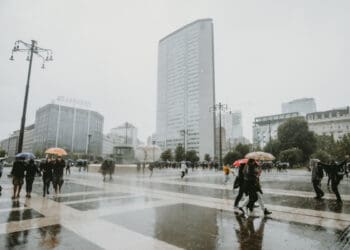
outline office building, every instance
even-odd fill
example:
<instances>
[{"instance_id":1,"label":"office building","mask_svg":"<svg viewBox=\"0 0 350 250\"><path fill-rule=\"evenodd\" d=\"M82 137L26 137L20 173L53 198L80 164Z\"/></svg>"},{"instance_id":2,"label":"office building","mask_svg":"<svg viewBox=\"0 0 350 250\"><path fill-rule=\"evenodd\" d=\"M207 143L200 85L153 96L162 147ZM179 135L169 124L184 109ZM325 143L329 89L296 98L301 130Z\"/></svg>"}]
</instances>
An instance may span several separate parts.
<instances>
[{"instance_id":1,"label":"office building","mask_svg":"<svg viewBox=\"0 0 350 250\"><path fill-rule=\"evenodd\" d=\"M302 99L297 99L286 103L282 103L282 113L290 113L297 112L301 115L305 116L306 114L316 112L316 103L314 99L315 98L300 98Z\"/></svg>"},{"instance_id":2,"label":"office building","mask_svg":"<svg viewBox=\"0 0 350 250\"><path fill-rule=\"evenodd\" d=\"M69 152L81 154L88 154L98 156L102 154L103 128L104 117L97 112L85 109L53 103L44 106L37 110L35 120L35 126L33 135L34 151L38 151L42 152L46 149L52 147L60 147L65 149Z\"/></svg>"},{"instance_id":3,"label":"office building","mask_svg":"<svg viewBox=\"0 0 350 250\"><path fill-rule=\"evenodd\" d=\"M215 104L214 60L213 27L213 23L211 19L202 19L191 23L173 32L159 41L158 54L158 72L157 95L156 133L157 143L162 149L170 149L174 150L178 144L182 144L186 150L194 150L198 152L201 159L203 159L206 153L214 156L215 140L214 135L215 115L209 112L209 108Z\"/></svg>"}]
</instances>

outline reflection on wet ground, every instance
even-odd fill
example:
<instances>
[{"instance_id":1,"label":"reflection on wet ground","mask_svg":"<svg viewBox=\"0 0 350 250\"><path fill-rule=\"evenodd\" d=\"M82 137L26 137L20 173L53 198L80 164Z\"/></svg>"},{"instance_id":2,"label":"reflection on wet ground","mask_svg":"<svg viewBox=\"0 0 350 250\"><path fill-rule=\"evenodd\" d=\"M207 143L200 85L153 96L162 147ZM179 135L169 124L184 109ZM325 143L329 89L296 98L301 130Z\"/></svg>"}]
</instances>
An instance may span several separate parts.
<instances>
[{"instance_id":1,"label":"reflection on wet ground","mask_svg":"<svg viewBox=\"0 0 350 250\"><path fill-rule=\"evenodd\" d=\"M318 227L292 223L285 223L264 218L253 217L245 218L241 216L237 216L230 212L221 211L216 209L202 207L185 204L178 204L165 207L152 208L134 212L125 213L122 215L108 216L104 219L123 226L131 230L153 237L185 249L282 249L289 245L294 249L328 249L334 244L341 233L334 230L328 230Z\"/></svg>"},{"instance_id":2,"label":"reflection on wet ground","mask_svg":"<svg viewBox=\"0 0 350 250\"><path fill-rule=\"evenodd\" d=\"M115 207L129 205L144 204L148 202L155 201L158 199L151 199L146 197L128 198L122 198L122 199L117 197L114 201L114 199L102 200L87 202L78 203L72 204L66 204L70 207L74 208L78 210L83 211L91 210L100 208Z\"/></svg>"},{"instance_id":3,"label":"reflection on wet ground","mask_svg":"<svg viewBox=\"0 0 350 250\"><path fill-rule=\"evenodd\" d=\"M179 170L155 170L151 179L147 169L138 171L134 168L118 168L112 181L102 182L101 174L78 172L73 168L71 176L66 176L61 195L53 196L53 189L48 197L42 199L42 188L41 179L37 178L34 185L33 199L24 199L24 190L19 201L11 201L11 179L6 179L1 184L4 188L0 203L0 249L173 249L177 247L188 249L315 249L350 249L350 204L349 197L341 204L337 204L332 197L319 201L309 197L313 192L309 172L297 170L286 173L267 173L262 176L262 188L268 192L264 194L264 202L275 209L270 217L243 217L234 213L232 207L232 202L236 195L231 189L233 180L232 176L228 185L223 185L223 172L195 170L182 180L179 177ZM339 187L342 194L350 194L350 185L345 178ZM289 191L288 195L283 195L283 191ZM295 213L293 208L301 208ZM299 193L305 190L312 193ZM322 189L327 190L325 184Z\"/></svg>"},{"instance_id":4,"label":"reflection on wet ground","mask_svg":"<svg viewBox=\"0 0 350 250\"><path fill-rule=\"evenodd\" d=\"M0 249L55 249L79 249L84 250L103 249L96 245L80 237L76 234L66 229L60 225L56 224L50 226L33 229L5 234L0 235Z\"/></svg>"}]
</instances>

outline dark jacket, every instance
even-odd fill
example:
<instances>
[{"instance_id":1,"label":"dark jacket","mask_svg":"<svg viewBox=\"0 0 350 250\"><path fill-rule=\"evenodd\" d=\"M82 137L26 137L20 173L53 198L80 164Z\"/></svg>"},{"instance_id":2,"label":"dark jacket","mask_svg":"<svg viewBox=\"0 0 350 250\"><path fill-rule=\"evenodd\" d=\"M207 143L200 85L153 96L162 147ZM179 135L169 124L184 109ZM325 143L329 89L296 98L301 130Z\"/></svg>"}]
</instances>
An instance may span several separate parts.
<instances>
[{"instance_id":1,"label":"dark jacket","mask_svg":"<svg viewBox=\"0 0 350 250\"><path fill-rule=\"evenodd\" d=\"M323 170L323 164L319 162L319 163L316 164L312 169L312 181L321 181L324 175Z\"/></svg>"},{"instance_id":2,"label":"dark jacket","mask_svg":"<svg viewBox=\"0 0 350 250\"><path fill-rule=\"evenodd\" d=\"M57 159L53 165L53 176L58 177L59 177L63 176L65 165L65 161L63 160L59 161Z\"/></svg>"},{"instance_id":3,"label":"dark jacket","mask_svg":"<svg viewBox=\"0 0 350 250\"><path fill-rule=\"evenodd\" d=\"M53 163L52 161L50 162L46 161L40 164L40 170L41 170L43 175L43 179L52 179L53 174L52 171L53 167Z\"/></svg>"},{"instance_id":4,"label":"dark jacket","mask_svg":"<svg viewBox=\"0 0 350 250\"><path fill-rule=\"evenodd\" d=\"M37 167L34 162L28 162L30 163L26 164L26 178L35 178L35 176L38 171Z\"/></svg>"},{"instance_id":5,"label":"dark jacket","mask_svg":"<svg viewBox=\"0 0 350 250\"><path fill-rule=\"evenodd\" d=\"M25 166L24 161L20 161L16 160L13 165L11 173L11 175L15 177L24 178L24 174L26 169L25 170Z\"/></svg>"}]
</instances>

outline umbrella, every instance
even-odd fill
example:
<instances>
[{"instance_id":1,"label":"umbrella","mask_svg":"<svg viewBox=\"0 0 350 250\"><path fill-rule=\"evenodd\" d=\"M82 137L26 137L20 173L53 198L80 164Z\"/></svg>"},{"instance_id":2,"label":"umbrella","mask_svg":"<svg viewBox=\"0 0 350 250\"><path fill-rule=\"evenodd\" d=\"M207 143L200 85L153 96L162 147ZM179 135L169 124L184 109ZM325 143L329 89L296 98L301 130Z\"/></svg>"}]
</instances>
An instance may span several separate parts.
<instances>
[{"instance_id":1,"label":"umbrella","mask_svg":"<svg viewBox=\"0 0 350 250\"><path fill-rule=\"evenodd\" d=\"M258 151L256 152L251 152L246 155L245 154L245 158L258 160L265 161L270 161L275 160L275 158L272 154L264 152Z\"/></svg>"},{"instance_id":2,"label":"umbrella","mask_svg":"<svg viewBox=\"0 0 350 250\"><path fill-rule=\"evenodd\" d=\"M23 152L21 153L19 153L14 157L19 158L23 158L27 160L28 159L34 159L36 158L34 154L33 153Z\"/></svg>"},{"instance_id":3,"label":"umbrella","mask_svg":"<svg viewBox=\"0 0 350 250\"><path fill-rule=\"evenodd\" d=\"M46 150L45 153L47 154L51 154L59 156L63 156L67 155L67 153L64 149L60 148L50 148Z\"/></svg>"},{"instance_id":4,"label":"umbrella","mask_svg":"<svg viewBox=\"0 0 350 250\"><path fill-rule=\"evenodd\" d=\"M234 167L238 167L242 164L247 164L248 160L249 159L245 158L243 159L237 160L232 164ZM259 164L256 160L256 164L259 165Z\"/></svg>"}]
</instances>

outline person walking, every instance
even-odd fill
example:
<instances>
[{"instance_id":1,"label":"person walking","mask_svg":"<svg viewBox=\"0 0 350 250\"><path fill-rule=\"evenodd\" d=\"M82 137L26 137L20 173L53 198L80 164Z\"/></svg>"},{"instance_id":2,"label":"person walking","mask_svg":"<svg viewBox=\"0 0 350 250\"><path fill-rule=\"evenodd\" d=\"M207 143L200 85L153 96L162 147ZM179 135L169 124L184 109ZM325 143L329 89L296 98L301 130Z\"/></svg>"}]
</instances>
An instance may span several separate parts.
<instances>
[{"instance_id":1,"label":"person walking","mask_svg":"<svg viewBox=\"0 0 350 250\"><path fill-rule=\"evenodd\" d=\"M32 159L31 158L26 166L25 170L26 172L25 176L26 186L26 196L27 198L31 198L31 196L32 188L35 177L35 176L38 172L37 166L35 164L34 160Z\"/></svg>"},{"instance_id":2,"label":"person walking","mask_svg":"<svg viewBox=\"0 0 350 250\"><path fill-rule=\"evenodd\" d=\"M25 167L24 158L20 157L16 157L15 161L12 168L11 173L13 181L13 194L12 199L16 199L20 197L20 193L22 186L24 182L25 171Z\"/></svg>"},{"instance_id":3,"label":"person walking","mask_svg":"<svg viewBox=\"0 0 350 250\"><path fill-rule=\"evenodd\" d=\"M68 174L68 172L70 176L71 172L70 169L72 162L71 160L67 160L66 167L65 171L66 170L65 172L67 176Z\"/></svg>"},{"instance_id":4,"label":"person walking","mask_svg":"<svg viewBox=\"0 0 350 250\"><path fill-rule=\"evenodd\" d=\"M234 209L237 213L239 209L242 213L244 213L244 210L240 207L238 206L240 201L241 200L244 193L245 193L244 184L244 175L243 170L246 164L245 163L241 163L239 167L238 174L234 182L234 189L237 188L239 188L238 194L235 199L234 205Z\"/></svg>"},{"instance_id":5,"label":"person walking","mask_svg":"<svg viewBox=\"0 0 350 250\"><path fill-rule=\"evenodd\" d=\"M321 181L324 175L322 165L323 164L319 162L315 162L312 168L311 180L316 194L315 199L321 199L324 195L324 193L322 189L321 188Z\"/></svg>"},{"instance_id":6,"label":"person walking","mask_svg":"<svg viewBox=\"0 0 350 250\"><path fill-rule=\"evenodd\" d=\"M231 171L228 165L224 165L223 169L224 175L224 185L226 185L229 180L229 175ZM232 173L234 173L233 171Z\"/></svg>"},{"instance_id":7,"label":"person walking","mask_svg":"<svg viewBox=\"0 0 350 250\"><path fill-rule=\"evenodd\" d=\"M154 165L154 163L149 163L150 176L148 177L152 177L153 173Z\"/></svg>"},{"instance_id":8,"label":"person walking","mask_svg":"<svg viewBox=\"0 0 350 250\"><path fill-rule=\"evenodd\" d=\"M61 194L61 189L64 182L63 176L64 172L65 165L66 165L64 160L63 160L61 156L58 156L52 168L53 179L52 180L55 192L55 193L57 196L60 192Z\"/></svg>"},{"instance_id":9,"label":"person walking","mask_svg":"<svg viewBox=\"0 0 350 250\"><path fill-rule=\"evenodd\" d=\"M244 188L247 193L248 193L249 199L247 206L248 209L250 213L252 213L254 209L254 205L257 200L258 200L257 191L257 184L256 171L257 165L254 159L249 159L243 171L244 173Z\"/></svg>"},{"instance_id":10,"label":"person walking","mask_svg":"<svg viewBox=\"0 0 350 250\"><path fill-rule=\"evenodd\" d=\"M40 165L40 169L42 173L43 187L43 197L50 193L49 192L50 182L52 182L53 176L53 172L52 174L54 161L49 157L48 157L45 162L44 162Z\"/></svg>"},{"instance_id":11,"label":"person walking","mask_svg":"<svg viewBox=\"0 0 350 250\"><path fill-rule=\"evenodd\" d=\"M181 161L181 178L182 180L184 176L185 176L187 168L186 162L184 161L185 160Z\"/></svg>"},{"instance_id":12,"label":"person walking","mask_svg":"<svg viewBox=\"0 0 350 250\"><path fill-rule=\"evenodd\" d=\"M113 173L114 175L115 168L115 164L113 160L110 160L108 163L108 168L109 178L110 182L112 179Z\"/></svg>"},{"instance_id":13,"label":"person walking","mask_svg":"<svg viewBox=\"0 0 350 250\"><path fill-rule=\"evenodd\" d=\"M104 183L106 179L106 175L109 167L108 165L108 161L106 160L105 159L101 165L100 171L103 177L103 178Z\"/></svg>"},{"instance_id":14,"label":"person walking","mask_svg":"<svg viewBox=\"0 0 350 250\"><path fill-rule=\"evenodd\" d=\"M333 160L333 164L325 164L320 162L319 164L324 167L325 171L327 172L330 177L331 181L331 188L335 195L336 195L337 201L338 203L342 203L342 201L338 188L339 185L341 180L343 179L344 175L347 175L346 166L349 157L347 154L344 161L338 164L336 164Z\"/></svg>"}]
</instances>

